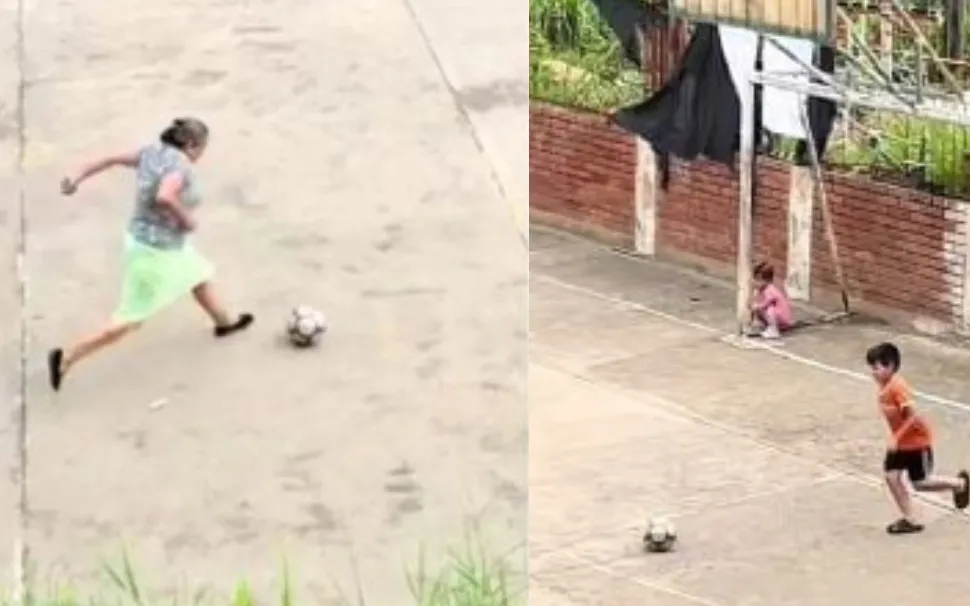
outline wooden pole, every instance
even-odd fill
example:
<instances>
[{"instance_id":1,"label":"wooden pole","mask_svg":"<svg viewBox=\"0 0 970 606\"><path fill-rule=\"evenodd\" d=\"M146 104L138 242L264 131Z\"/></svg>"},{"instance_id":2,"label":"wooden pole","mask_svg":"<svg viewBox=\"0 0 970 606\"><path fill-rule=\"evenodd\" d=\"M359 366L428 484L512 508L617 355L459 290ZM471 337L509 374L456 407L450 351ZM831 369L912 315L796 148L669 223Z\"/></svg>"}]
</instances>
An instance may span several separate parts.
<instances>
[{"instance_id":1,"label":"wooden pole","mask_svg":"<svg viewBox=\"0 0 970 606\"><path fill-rule=\"evenodd\" d=\"M883 71L891 76L893 69L894 27L892 16L893 8L891 3L887 0L881 0L879 5L880 15L880 34L879 38L880 52L880 62Z\"/></svg>"},{"instance_id":2,"label":"wooden pole","mask_svg":"<svg viewBox=\"0 0 970 606\"><path fill-rule=\"evenodd\" d=\"M965 44L966 4L967 0L947 0L945 20L946 32L947 55L948 59L955 60L962 60L965 53Z\"/></svg>"},{"instance_id":3,"label":"wooden pole","mask_svg":"<svg viewBox=\"0 0 970 606\"><path fill-rule=\"evenodd\" d=\"M755 81L749 81L740 87L739 95L741 103L739 165L739 196L738 219L737 266L737 296L736 307L738 323L738 334L744 336L749 320L749 303L752 290L751 278L753 239L752 235L753 213L753 166L755 139Z\"/></svg>"},{"instance_id":4,"label":"wooden pole","mask_svg":"<svg viewBox=\"0 0 970 606\"><path fill-rule=\"evenodd\" d=\"M825 191L823 174L819 154L812 136L807 111L807 96L805 102L801 103L801 121L807 136L806 142L812 169L813 197L820 202L821 213L830 254L836 274L836 280L840 289L843 312L848 314L850 310L848 292L837 240L832 221L831 211Z\"/></svg>"},{"instance_id":5,"label":"wooden pole","mask_svg":"<svg viewBox=\"0 0 970 606\"><path fill-rule=\"evenodd\" d=\"M889 0L893 5L901 20L906 24L916 41L918 46L922 47L929 55L932 60L935 67L942 75L944 79L951 88L952 93L962 96L963 91L962 87L952 72L936 51L935 47L929 42L920 28L900 4L900 0Z\"/></svg>"},{"instance_id":6,"label":"wooden pole","mask_svg":"<svg viewBox=\"0 0 970 606\"><path fill-rule=\"evenodd\" d=\"M909 102L898 92L898 88L893 81L891 74L883 70L881 61L869 47L868 41L860 36L854 29L853 21L842 8L837 8L837 15L847 29L851 47L857 49L871 64L867 66L850 54L843 56L868 76L877 82L902 102Z\"/></svg>"}]
</instances>

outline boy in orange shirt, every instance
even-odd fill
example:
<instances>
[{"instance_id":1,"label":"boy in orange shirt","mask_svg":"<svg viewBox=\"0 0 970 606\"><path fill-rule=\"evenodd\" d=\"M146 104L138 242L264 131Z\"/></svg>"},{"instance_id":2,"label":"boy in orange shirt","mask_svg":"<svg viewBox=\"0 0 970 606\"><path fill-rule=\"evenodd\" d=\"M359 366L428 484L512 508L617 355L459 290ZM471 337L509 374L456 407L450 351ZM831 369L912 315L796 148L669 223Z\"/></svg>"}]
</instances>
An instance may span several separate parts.
<instances>
[{"instance_id":1,"label":"boy in orange shirt","mask_svg":"<svg viewBox=\"0 0 970 606\"><path fill-rule=\"evenodd\" d=\"M898 373L901 363L901 353L893 343L882 343L869 349L866 354L866 360L879 387L878 398L881 410L889 426L891 434L888 440L884 468L886 480L889 490L903 517L888 526L886 531L892 534L904 534L920 532L924 529L914 518L912 500L902 478L903 471L907 474L914 489L919 491L952 493L955 507L963 511L970 503L970 475L965 469L955 477L933 476L933 454L932 433L928 424L915 410L911 391L907 383Z\"/></svg>"}]
</instances>

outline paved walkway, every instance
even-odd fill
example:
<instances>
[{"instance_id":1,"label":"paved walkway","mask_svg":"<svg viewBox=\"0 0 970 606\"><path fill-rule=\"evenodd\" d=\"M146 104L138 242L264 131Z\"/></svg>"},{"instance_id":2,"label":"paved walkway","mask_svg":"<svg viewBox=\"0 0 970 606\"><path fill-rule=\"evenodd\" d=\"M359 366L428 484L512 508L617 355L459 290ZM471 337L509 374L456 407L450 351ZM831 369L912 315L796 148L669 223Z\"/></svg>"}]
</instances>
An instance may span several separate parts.
<instances>
[{"instance_id":1,"label":"paved walkway","mask_svg":"<svg viewBox=\"0 0 970 606\"><path fill-rule=\"evenodd\" d=\"M371 604L406 604L404 570L425 542L431 561L449 542L461 539L470 516L481 516L485 539L501 552L522 543L525 532L525 390L526 256L513 219L526 165L514 156L527 145L524 128L509 116L525 114L525 70L503 56L520 39L514 1L495 3L377 0L343 3L200 0L159 3L95 0L48 3L25 0L28 70L27 115L31 361L30 367L32 538L39 569L81 579L127 544L147 583L198 582L224 588L246 576L260 592L274 586L285 554L307 602L335 597L335 585L352 592L355 563ZM213 342L201 314L187 301L158 318L128 342L81 367L55 398L44 383L43 351L105 321L117 298L122 230L131 205L132 178L121 173L93 182L72 200L55 195L61 173L90 154L127 149L152 139L174 114L196 114L211 123L211 148L199 167L207 194L197 243L219 267L219 287L229 302L257 313L255 329L229 342ZM6 411L16 387L13 257L15 172L15 11L0 9L0 182L7 202L0 207L0 374ZM304 302L324 309L333 326L321 350L295 352L277 339L289 308ZM442 75L449 71L460 100L488 98L467 113L494 132L481 152ZM2 491L0 546L6 555L12 532L8 489ZM3 428L0 461L13 451L11 426Z\"/></svg>"},{"instance_id":2,"label":"paved walkway","mask_svg":"<svg viewBox=\"0 0 970 606\"><path fill-rule=\"evenodd\" d=\"M832 326L806 330L775 350L742 350L722 340L733 324L733 292L723 284L660 264L630 259L570 236L535 228L531 238L530 471L531 604L542 606L616 605L703 606L875 606L898 601L954 606L965 603L970 581L963 569L970 553L970 519L947 509L945 500L921 504L929 529L921 536L893 539L883 533L894 512L879 479L884 434L862 358L867 345L891 337L903 347L906 373L923 394L919 402L939 431L938 466L945 472L970 462L970 358L967 353L875 326ZM650 557L638 545L648 515L672 515L682 535L679 551Z\"/></svg>"}]
</instances>

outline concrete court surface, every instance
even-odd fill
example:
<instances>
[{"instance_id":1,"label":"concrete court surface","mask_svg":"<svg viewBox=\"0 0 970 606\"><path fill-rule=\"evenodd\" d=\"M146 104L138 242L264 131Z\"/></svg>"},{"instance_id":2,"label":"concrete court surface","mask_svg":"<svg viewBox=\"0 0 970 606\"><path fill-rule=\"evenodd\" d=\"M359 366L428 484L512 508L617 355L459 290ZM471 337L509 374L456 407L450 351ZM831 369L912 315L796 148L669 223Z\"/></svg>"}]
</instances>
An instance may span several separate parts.
<instances>
[{"instance_id":1,"label":"concrete court surface","mask_svg":"<svg viewBox=\"0 0 970 606\"><path fill-rule=\"evenodd\" d=\"M100 562L128 548L146 583L166 587L176 581L226 590L244 576L263 594L273 589L286 556L303 603L330 603L342 591L352 596L358 574L371 604L407 604L405 571L424 545L430 563L473 526L496 554L514 551L521 569L525 534L527 257L515 221L525 166L526 62L513 63L526 8L509 0L485 14L479 3L436 0L364 0L353 2L183 0L161 4L107 0L26 0L27 117L26 188L30 235L30 483L33 513L30 537L39 574L87 584ZM195 114L211 123L212 143L199 168L206 194L196 243L218 266L218 284L230 305L257 313L254 329L227 342L214 342L200 312L187 300L157 318L129 341L79 367L56 398L47 388L43 360L46 349L101 325L116 304L123 228L131 206L132 178L121 171L91 182L72 200L56 195L59 176L91 154L130 148L153 139L173 116ZM2 289L3 457L15 451L8 413L16 387L16 303L12 268L16 222L16 14L12 7L0 10L0 181L4 187ZM320 349L297 352L280 343L279 334L289 308L304 302L324 309L333 325ZM9 544L13 530L10 484L4 484L0 546ZM464 118L442 75L442 68L468 109ZM476 145L467 121L493 131Z\"/></svg>"},{"instance_id":2,"label":"concrete court surface","mask_svg":"<svg viewBox=\"0 0 970 606\"><path fill-rule=\"evenodd\" d=\"M965 603L970 581L965 572L970 552L970 519L945 507L946 499L920 505L928 527L923 535L893 539L883 532L895 513L879 479L885 434L862 358L867 345L891 337L902 345L907 376L923 393L918 400L940 436L936 462L943 473L970 464L970 360L967 353L878 326L833 326L805 330L775 350L742 350L720 340L733 325L733 291L724 284L658 263L631 259L570 236L536 227L531 235L530 390L530 604L534 606L636 605L667 606L870 606L901 602L955 606ZM681 535L679 550L668 555L646 555L639 546L645 522L650 515L672 515Z\"/></svg>"}]
</instances>

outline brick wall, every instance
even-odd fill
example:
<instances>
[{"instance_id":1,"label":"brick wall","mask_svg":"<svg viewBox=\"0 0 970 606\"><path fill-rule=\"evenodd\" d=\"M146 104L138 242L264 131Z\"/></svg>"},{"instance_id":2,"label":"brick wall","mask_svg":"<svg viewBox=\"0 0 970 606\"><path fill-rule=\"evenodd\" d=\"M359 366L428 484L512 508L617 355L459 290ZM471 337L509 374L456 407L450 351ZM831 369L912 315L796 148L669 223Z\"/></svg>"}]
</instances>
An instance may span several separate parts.
<instances>
[{"instance_id":1,"label":"brick wall","mask_svg":"<svg viewBox=\"0 0 970 606\"><path fill-rule=\"evenodd\" d=\"M676 161L672 163L669 187L659 208L657 238L661 251L677 251L724 263L733 263L737 252L737 202L739 191L737 176L725 166L703 160L687 163ZM766 159L759 159L755 221L753 231L756 258L770 260L779 274L783 276L787 262L787 217L789 170L784 164Z\"/></svg>"},{"instance_id":2,"label":"brick wall","mask_svg":"<svg viewBox=\"0 0 970 606\"><path fill-rule=\"evenodd\" d=\"M826 186L833 217L833 225L850 290L857 297L904 311L946 320L959 313L959 295L962 290L964 256L954 243L966 227L947 215L965 202L948 200L917 191L847 175L829 174ZM813 234L812 282L820 285L833 284L835 274L827 243L820 212L816 209Z\"/></svg>"},{"instance_id":3,"label":"brick wall","mask_svg":"<svg viewBox=\"0 0 970 606\"><path fill-rule=\"evenodd\" d=\"M852 297L889 308L954 323L960 320L965 256L961 243L967 227L956 212L964 202L953 201L855 176L834 173L827 176L826 190L833 216L833 223ZM623 242L632 242L636 151L634 138L607 125L600 116L537 105L530 112L530 203L533 209L605 230ZM705 161L673 163L669 188L658 207L656 236L659 254L684 254L722 264L733 264L736 255L738 186L735 174L723 166ZM758 160L754 236L757 259L770 259L783 276L787 258L790 166L762 157ZM816 204L813 232L812 257L813 292L836 284L820 210Z\"/></svg>"},{"instance_id":4,"label":"brick wall","mask_svg":"<svg viewBox=\"0 0 970 606\"><path fill-rule=\"evenodd\" d=\"M636 163L636 144L633 138L624 132L607 124L602 115L581 113L540 105L530 110L530 208L561 217L571 222L589 225L615 235L624 241L632 239L634 220L633 198Z\"/></svg>"}]
</instances>

